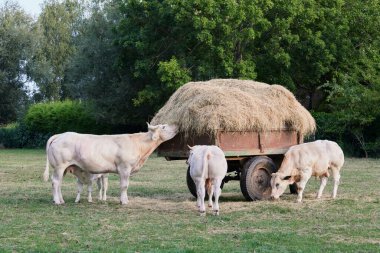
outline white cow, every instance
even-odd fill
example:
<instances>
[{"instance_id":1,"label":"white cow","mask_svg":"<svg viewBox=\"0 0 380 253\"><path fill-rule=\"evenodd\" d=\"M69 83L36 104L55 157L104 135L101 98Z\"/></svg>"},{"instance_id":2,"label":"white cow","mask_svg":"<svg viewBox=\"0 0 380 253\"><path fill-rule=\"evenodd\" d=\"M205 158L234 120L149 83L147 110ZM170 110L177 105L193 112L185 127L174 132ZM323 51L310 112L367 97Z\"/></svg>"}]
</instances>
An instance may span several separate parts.
<instances>
[{"instance_id":1,"label":"white cow","mask_svg":"<svg viewBox=\"0 0 380 253\"><path fill-rule=\"evenodd\" d=\"M312 142L296 145L291 147L286 153L284 159L278 172L272 174L271 183L272 190L271 197L277 200L283 193L289 184L296 183L298 191L297 203L302 201L302 195L306 185L311 176L315 176L320 178L321 182L319 190L317 194L317 198L321 197L323 190L326 185L329 175L329 170L330 170L334 179L334 186L332 195L332 199L336 197L340 178L340 170L344 163L344 155L342 149L334 142L326 140L320 140Z\"/></svg>"},{"instance_id":2,"label":"white cow","mask_svg":"<svg viewBox=\"0 0 380 253\"><path fill-rule=\"evenodd\" d=\"M151 153L163 142L172 138L177 134L178 130L177 126L164 124L153 126L148 124L148 132L142 133L114 135L99 135L81 134L70 132L60 134L48 141L47 146L47 163L43 178L47 181L49 177L49 163L53 170L52 180L53 196L54 204L63 204L64 202L61 191L62 178L67 169L71 169L75 170L79 169L93 174L106 173L117 173L120 177L120 183L121 195L120 200L121 204L128 204L127 190L129 183L129 177L140 169Z\"/></svg>"},{"instance_id":3,"label":"white cow","mask_svg":"<svg viewBox=\"0 0 380 253\"><path fill-rule=\"evenodd\" d=\"M77 177L77 196L75 201L77 204L80 200L80 196L82 192L84 183L86 186L87 184L88 194L88 202L92 202L92 184L96 181L98 187L99 193L99 200L103 200L106 201L106 194L108 187L108 173L102 174L92 174L77 167L73 166L72 166L65 170L64 176L67 172L69 172L73 174ZM54 140L60 135L58 134L49 138L46 148L47 153L51 143ZM49 169L48 167L47 170Z\"/></svg>"},{"instance_id":4,"label":"white cow","mask_svg":"<svg viewBox=\"0 0 380 253\"><path fill-rule=\"evenodd\" d=\"M219 197L221 193L221 183L227 172L227 162L225 158L224 154L222 150L216 146L201 146L196 146L190 147L190 152L189 157L187 162L190 167L190 175L194 182L196 186L197 196L197 205L199 209L200 215L205 215L205 206L204 202L205 194L205 187L207 187L207 192L209 196L209 207L213 208L214 215L219 215ZM215 202L212 204L212 196L214 195Z\"/></svg>"}]
</instances>

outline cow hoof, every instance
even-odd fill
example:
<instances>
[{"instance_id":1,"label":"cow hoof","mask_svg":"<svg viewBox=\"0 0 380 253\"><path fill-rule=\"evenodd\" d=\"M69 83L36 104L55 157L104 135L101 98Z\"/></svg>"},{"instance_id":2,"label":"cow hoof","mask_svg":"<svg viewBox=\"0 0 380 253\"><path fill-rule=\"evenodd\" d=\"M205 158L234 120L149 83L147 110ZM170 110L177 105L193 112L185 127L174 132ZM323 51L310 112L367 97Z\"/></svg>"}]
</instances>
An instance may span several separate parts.
<instances>
[{"instance_id":1,"label":"cow hoof","mask_svg":"<svg viewBox=\"0 0 380 253\"><path fill-rule=\"evenodd\" d=\"M214 216L219 216L219 211L217 210L218 211L214 211Z\"/></svg>"},{"instance_id":2,"label":"cow hoof","mask_svg":"<svg viewBox=\"0 0 380 253\"><path fill-rule=\"evenodd\" d=\"M75 203L80 203L80 200L76 200Z\"/></svg>"},{"instance_id":3,"label":"cow hoof","mask_svg":"<svg viewBox=\"0 0 380 253\"><path fill-rule=\"evenodd\" d=\"M212 206L212 204L210 204L207 206L211 208Z\"/></svg>"},{"instance_id":4,"label":"cow hoof","mask_svg":"<svg viewBox=\"0 0 380 253\"><path fill-rule=\"evenodd\" d=\"M127 205L128 203L128 201L123 201L125 202L121 201L120 200L120 204L123 205Z\"/></svg>"},{"instance_id":5,"label":"cow hoof","mask_svg":"<svg viewBox=\"0 0 380 253\"><path fill-rule=\"evenodd\" d=\"M204 216L206 216L206 212L204 211L199 211L199 215L203 217Z\"/></svg>"}]
</instances>

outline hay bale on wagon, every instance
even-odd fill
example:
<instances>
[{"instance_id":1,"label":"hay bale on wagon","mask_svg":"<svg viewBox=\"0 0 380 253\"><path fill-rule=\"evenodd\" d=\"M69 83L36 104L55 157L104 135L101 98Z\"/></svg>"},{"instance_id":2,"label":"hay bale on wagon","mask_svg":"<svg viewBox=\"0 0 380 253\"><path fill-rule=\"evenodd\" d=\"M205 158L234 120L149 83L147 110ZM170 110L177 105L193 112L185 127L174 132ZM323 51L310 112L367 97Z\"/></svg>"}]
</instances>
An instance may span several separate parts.
<instances>
[{"instance_id":1,"label":"hay bale on wagon","mask_svg":"<svg viewBox=\"0 0 380 253\"><path fill-rule=\"evenodd\" d=\"M175 124L179 126L179 130L187 137L191 135L198 135L207 134L216 136L218 130L244 132L253 131L261 132L265 131L286 129L295 130L304 136L313 133L316 128L315 120L307 110L299 103L291 92L282 86L278 85L270 85L249 80L223 79L213 79L213 80L201 82L189 82L178 89L170 98L167 102L157 113L150 123L155 124Z\"/></svg>"}]
</instances>

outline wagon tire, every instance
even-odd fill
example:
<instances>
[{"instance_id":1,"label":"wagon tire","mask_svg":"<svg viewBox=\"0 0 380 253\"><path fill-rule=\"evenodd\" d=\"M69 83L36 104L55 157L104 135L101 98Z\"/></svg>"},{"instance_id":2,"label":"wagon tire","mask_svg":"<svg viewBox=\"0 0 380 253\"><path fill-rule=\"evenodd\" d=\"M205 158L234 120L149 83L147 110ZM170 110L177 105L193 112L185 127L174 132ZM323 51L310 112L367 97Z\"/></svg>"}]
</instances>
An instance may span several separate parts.
<instances>
[{"instance_id":1,"label":"wagon tire","mask_svg":"<svg viewBox=\"0 0 380 253\"><path fill-rule=\"evenodd\" d=\"M258 156L250 159L244 164L240 179L240 187L243 194L247 201L269 199L271 194L271 185L270 187L271 174L277 170L273 160L268 157L264 156Z\"/></svg>"},{"instance_id":2,"label":"wagon tire","mask_svg":"<svg viewBox=\"0 0 380 253\"><path fill-rule=\"evenodd\" d=\"M187 170L186 181L187 185L190 192L194 197L197 197L196 188L196 186L192 178L191 177L190 172L190 168L189 166Z\"/></svg>"},{"instance_id":3,"label":"wagon tire","mask_svg":"<svg viewBox=\"0 0 380 253\"><path fill-rule=\"evenodd\" d=\"M187 185L190 192L196 199L197 197L196 186L192 178L191 177L190 172L190 168L189 166L187 170L186 181ZM220 187L221 187L222 190L225 182L223 180ZM206 193L205 198L208 199L208 195L206 191Z\"/></svg>"}]
</instances>

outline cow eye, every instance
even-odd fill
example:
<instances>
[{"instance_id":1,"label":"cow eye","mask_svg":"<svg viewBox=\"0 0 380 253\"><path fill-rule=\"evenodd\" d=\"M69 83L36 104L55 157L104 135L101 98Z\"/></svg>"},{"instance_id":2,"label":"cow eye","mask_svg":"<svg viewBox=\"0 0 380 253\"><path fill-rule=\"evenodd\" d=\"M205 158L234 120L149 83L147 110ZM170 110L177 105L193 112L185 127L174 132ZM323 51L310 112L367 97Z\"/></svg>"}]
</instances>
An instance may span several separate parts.
<instances>
[{"instance_id":1,"label":"cow eye","mask_svg":"<svg viewBox=\"0 0 380 253\"><path fill-rule=\"evenodd\" d=\"M277 188L279 188L279 184L277 182L276 187Z\"/></svg>"},{"instance_id":2,"label":"cow eye","mask_svg":"<svg viewBox=\"0 0 380 253\"><path fill-rule=\"evenodd\" d=\"M165 126L163 126L162 129L165 129Z\"/></svg>"}]
</instances>

